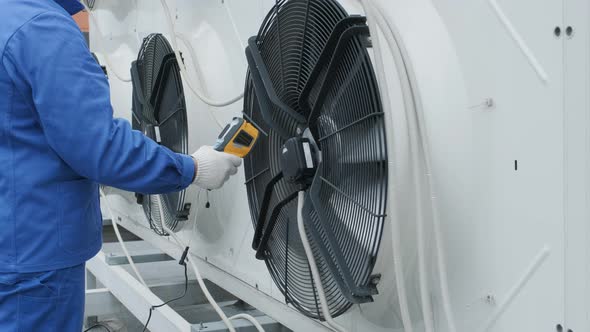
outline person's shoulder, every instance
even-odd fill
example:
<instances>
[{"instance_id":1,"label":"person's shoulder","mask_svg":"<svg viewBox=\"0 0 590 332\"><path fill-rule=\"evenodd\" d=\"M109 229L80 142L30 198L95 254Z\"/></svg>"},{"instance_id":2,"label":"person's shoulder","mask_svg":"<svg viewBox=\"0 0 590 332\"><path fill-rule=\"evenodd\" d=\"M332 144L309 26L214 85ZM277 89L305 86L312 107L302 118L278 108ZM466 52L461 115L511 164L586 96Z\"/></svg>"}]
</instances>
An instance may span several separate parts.
<instances>
[{"instance_id":1,"label":"person's shoulder","mask_svg":"<svg viewBox=\"0 0 590 332\"><path fill-rule=\"evenodd\" d=\"M0 10L0 34L0 50L12 36L16 32L28 23L39 17L46 16L54 16L57 18L62 18L67 19L65 12L59 5L52 0L2 0L2 10Z\"/></svg>"},{"instance_id":2,"label":"person's shoulder","mask_svg":"<svg viewBox=\"0 0 590 332\"><path fill-rule=\"evenodd\" d=\"M77 27L70 15L53 0L3 0L4 7L0 14L0 22L4 22L0 26L0 56L6 50L13 49L15 44L31 42L35 43L44 35L46 38L48 33L53 34L66 33L74 33L78 32Z\"/></svg>"}]
</instances>

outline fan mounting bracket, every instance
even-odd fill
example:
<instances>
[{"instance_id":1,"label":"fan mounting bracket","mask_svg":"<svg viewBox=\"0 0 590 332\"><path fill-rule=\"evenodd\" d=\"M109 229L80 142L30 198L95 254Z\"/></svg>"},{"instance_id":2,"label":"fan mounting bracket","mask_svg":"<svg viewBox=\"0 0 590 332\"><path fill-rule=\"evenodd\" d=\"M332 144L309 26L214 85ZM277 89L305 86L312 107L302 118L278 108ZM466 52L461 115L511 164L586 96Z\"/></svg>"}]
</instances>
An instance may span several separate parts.
<instances>
[{"instance_id":1,"label":"fan mounting bracket","mask_svg":"<svg viewBox=\"0 0 590 332\"><path fill-rule=\"evenodd\" d=\"M186 203L185 205L184 203L183 209L177 212L176 216L177 220L182 221L187 221L190 214L191 206L191 204L190 203Z\"/></svg>"},{"instance_id":2,"label":"fan mounting bracket","mask_svg":"<svg viewBox=\"0 0 590 332\"><path fill-rule=\"evenodd\" d=\"M298 123L297 131L301 131L301 129L307 122L304 116L293 109L281 100L274 87L269 73L258 46L257 37L253 36L248 41L248 45L246 49L246 57L248 62L249 68L263 119L267 124L275 129L285 140L291 136L288 131L288 128L283 128L277 124L273 117L275 109L282 111Z\"/></svg>"},{"instance_id":3,"label":"fan mounting bracket","mask_svg":"<svg viewBox=\"0 0 590 332\"><path fill-rule=\"evenodd\" d=\"M300 108L305 114L309 114L307 121L311 124L317 120L318 114L318 107L322 105L323 101L326 96L327 92L326 88L332 80L333 75L335 75L336 68L346 48L351 40L358 38L362 41L365 48L370 37L369 27L366 24L366 17L362 16L350 16L341 20L334 28L310 76L299 97L298 103ZM311 100L312 90L319 90L315 100Z\"/></svg>"}]
</instances>

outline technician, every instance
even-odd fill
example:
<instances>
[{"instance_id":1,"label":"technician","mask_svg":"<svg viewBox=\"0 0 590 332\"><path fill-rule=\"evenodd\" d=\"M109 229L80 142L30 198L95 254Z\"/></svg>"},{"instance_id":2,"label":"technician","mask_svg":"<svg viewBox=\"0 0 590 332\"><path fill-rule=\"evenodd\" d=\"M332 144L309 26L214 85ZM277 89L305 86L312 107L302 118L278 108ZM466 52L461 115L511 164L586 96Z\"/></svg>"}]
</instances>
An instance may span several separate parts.
<instances>
[{"instance_id":1,"label":"technician","mask_svg":"<svg viewBox=\"0 0 590 332\"><path fill-rule=\"evenodd\" d=\"M80 332L83 324L85 281L85 262L96 254L102 246L98 183L130 191L151 194L165 193L183 190L193 183L207 189L219 188L232 175L236 173L241 162L239 158L215 151L210 147L202 147L192 157L175 153L157 144L137 131L133 131L127 121L113 118L107 79L89 52L84 37L71 16L84 8L75 0L2 0L0 7L0 332L58 331L63 332Z\"/></svg>"}]
</instances>

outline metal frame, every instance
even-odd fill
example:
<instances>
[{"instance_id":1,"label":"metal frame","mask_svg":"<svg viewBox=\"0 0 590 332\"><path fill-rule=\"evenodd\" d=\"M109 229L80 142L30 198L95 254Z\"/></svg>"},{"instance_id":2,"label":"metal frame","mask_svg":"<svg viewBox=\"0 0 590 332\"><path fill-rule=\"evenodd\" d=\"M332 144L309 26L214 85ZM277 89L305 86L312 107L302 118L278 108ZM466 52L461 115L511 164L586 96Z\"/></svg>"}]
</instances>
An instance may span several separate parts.
<instances>
[{"instance_id":1,"label":"metal frame","mask_svg":"<svg viewBox=\"0 0 590 332\"><path fill-rule=\"evenodd\" d=\"M105 289L93 290L88 290L87 316L97 316L111 311L99 307L100 303L105 304L112 303L114 298L129 310L139 321L146 321L150 306L162 303L161 299L143 285L125 269L124 265L111 265L121 263L121 259L115 258L113 262L109 265L109 254L103 250L87 263L87 269ZM276 327L277 322L291 330L320 331L328 330L323 324L309 319L297 311L274 298L263 293L252 286L192 254L191 258L195 261L203 277L219 286L236 297L243 300L268 316L257 318L261 324L272 328ZM225 330L222 322L212 322L200 324L191 324L167 305L154 311L149 326L155 331L176 331L183 332L204 331L203 326L207 326L207 331ZM128 230L171 257L178 257L182 256L182 251L170 242L155 234L148 228L140 226L129 220L123 219L118 222ZM236 321L235 324L239 331L249 331L247 322Z\"/></svg>"},{"instance_id":2,"label":"metal frame","mask_svg":"<svg viewBox=\"0 0 590 332\"><path fill-rule=\"evenodd\" d=\"M122 304L136 317L141 321L146 321L148 317L150 307L156 304L163 303L160 299L133 277L121 266L112 266L107 263L105 252L101 252L87 263L87 268L109 291ZM169 306L165 306L153 311L150 323L151 329L155 331L169 331L190 332L192 328L190 324Z\"/></svg>"}]
</instances>

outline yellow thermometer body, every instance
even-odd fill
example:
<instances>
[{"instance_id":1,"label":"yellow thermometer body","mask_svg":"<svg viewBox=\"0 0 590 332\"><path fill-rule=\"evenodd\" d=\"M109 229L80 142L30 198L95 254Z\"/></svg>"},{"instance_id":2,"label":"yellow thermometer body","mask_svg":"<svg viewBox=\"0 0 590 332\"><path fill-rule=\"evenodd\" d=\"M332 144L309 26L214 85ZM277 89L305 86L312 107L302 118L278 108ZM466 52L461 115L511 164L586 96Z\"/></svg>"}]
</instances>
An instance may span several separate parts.
<instances>
[{"instance_id":1,"label":"yellow thermometer body","mask_svg":"<svg viewBox=\"0 0 590 332\"><path fill-rule=\"evenodd\" d=\"M235 117L231 123L226 126L219 136L214 147L215 150L231 154L243 158L249 154L258 139L259 133L258 129L243 119Z\"/></svg>"}]
</instances>

